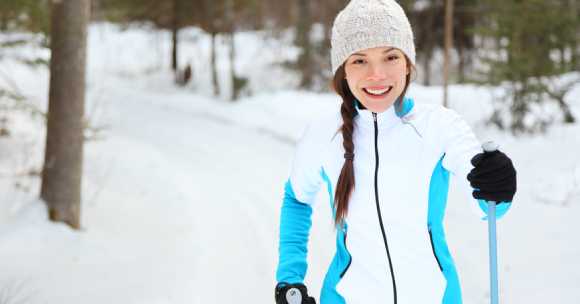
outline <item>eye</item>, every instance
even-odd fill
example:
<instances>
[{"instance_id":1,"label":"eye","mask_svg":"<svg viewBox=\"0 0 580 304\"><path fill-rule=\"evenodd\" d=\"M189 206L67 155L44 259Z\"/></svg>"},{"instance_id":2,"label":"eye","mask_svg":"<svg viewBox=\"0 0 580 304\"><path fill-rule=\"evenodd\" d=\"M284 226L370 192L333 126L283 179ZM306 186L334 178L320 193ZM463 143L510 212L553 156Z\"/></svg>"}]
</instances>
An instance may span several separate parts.
<instances>
[{"instance_id":1,"label":"eye","mask_svg":"<svg viewBox=\"0 0 580 304\"><path fill-rule=\"evenodd\" d=\"M397 55L389 55L387 58L388 61L393 61L399 59L399 56Z\"/></svg>"},{"instance_id":2,"label":"eye","mask_svg":"<svg viewBox=\"0 0 580 304\"><path fill-rule=\"evenodd\" d=\"M366 62L364 60L359 58L360 59L355 59L350 63L355 64L362 64Z\"/></svg>"}]
</instances>

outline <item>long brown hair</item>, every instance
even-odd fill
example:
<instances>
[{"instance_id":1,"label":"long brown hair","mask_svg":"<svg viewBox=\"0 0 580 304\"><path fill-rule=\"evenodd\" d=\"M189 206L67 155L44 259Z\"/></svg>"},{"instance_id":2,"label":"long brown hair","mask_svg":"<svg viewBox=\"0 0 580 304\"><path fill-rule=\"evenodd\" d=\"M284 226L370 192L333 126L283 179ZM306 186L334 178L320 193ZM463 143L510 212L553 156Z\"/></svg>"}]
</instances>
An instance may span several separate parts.
<instances>
[{"instance_id":1,"label":"long brown hair","mask_svg":"<svg viewBox=\"0 0 580 304\"><path fill-rule=\"evenodd\" d=\"M347 82L343 63L337 70L332 81L332 87L337 94L341 96L342 100L341 110L340 108L343 123L339 130L342 134L345 159L337 184L334 199L335 221L336 226L342 225L344 220L348 212L348 206L350 197L355 185L354 171L353 167L354 157L354 147L353 138L354 124L353 120L356 115L355 103L355 98L350 89ZM406 83L401 95L398 97L397 102L401 104L411 80L411 76L415 71L414 67L410 62L406 56L405 57L409 71L406 77Z\"/></svg>"}]
</instances>

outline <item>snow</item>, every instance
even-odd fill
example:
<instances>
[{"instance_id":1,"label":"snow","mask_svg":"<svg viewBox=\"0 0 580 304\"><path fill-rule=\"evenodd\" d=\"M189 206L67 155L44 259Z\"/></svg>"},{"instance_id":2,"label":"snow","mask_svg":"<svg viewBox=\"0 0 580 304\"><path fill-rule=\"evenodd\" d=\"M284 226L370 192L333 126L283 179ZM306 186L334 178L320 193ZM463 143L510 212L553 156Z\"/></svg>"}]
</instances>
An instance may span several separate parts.
<instances>
[{"instance_id":1,"label":"snow","mask_svg":"<svg viewBox=\"0 0 580 304\"><path fill-rule=\"evenodd\" d=\"M65 225L48 221L45 205L38 198L40 178L33 173L41 168L45 133L42 117L19 110L7 110L11 136L0 138L0 299L9 299L8 303L245 303L272 303L277 259L277 238L281 199L296 144L308 122L340 105L336 95L292 90L296 76L271 67L272 62L294 56L263 33L240 33L236 68L240 74L250 78L253 95L235 103L210 96L208 37L197 29L185 30L180 62L193 61L197 85L176 89L168 72L169 34L135 26L123 31L111 24L95 24L90 27L88 58L87 116L93 126L103 128L97 139L87 142L85 148L81 231L73 231ZM511 210L498 224L500 298L502 303L580 303L580 246L574 233L580 230L580 156L580 125L555 125L544 135L514 137L483 124L492 107L490 88L456 84L450 88L450 105L467 119L481 140L494 139L513 160L518 172L518 191ZM460 275L465 303L489 303L487 223L475 216L458 189L452 187L446 220L447 238ZM321 282L334 251L334 234L326 194L322 190L315 206L309 252L309 269L305 282L318 299ZM6 75L28 98L27 102L41 109L47 109L48 70L29 67L7 57L1 59L0 87L7 85ZM424 87L415 83L408 93L419 102L439 103L442 95L441 87ZM580 117L580 85L568 95L575 116ZM227 48L220 44L220 74L227 72ZM47 55L29 44L17 54Z\"/></svg>"}]
</instances>

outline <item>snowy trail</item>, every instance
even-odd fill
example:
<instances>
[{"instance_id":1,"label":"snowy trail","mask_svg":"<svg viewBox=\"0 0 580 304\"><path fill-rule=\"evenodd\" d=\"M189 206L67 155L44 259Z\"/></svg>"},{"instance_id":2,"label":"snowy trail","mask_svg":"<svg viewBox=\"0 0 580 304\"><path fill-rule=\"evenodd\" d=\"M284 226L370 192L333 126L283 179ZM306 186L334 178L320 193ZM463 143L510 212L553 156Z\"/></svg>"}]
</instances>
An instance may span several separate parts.
<instances>
[{"instance_id":1,"label":"snowy trail","mask_svg":"<svg viewBox=\"0 0 580 304\"><path fill-rule=\"evenodd\" d=\"M0 260L18 259L2 268L0 282L11 281L23 285L22 294L31 296L31 303L76 303L81 298L86 303L271 303L276 263L279 210L283 188L289 169L298 130L290 132L294 124L304 127L297 118L268 128L269 116L268 104L257 110L250 103L238 108L175 89L147 90L126 84L107 87L99 123L109 126L103 141L89 141L86 145L83 217L84 230L80 233L73 232L60 225L46 222L42 211L22 217L7 230L0 233ZM551 301L565 303L578 294L578 246L568 245L578 227L577 197L572 195L568 205L564 205L567 189L577 174L568 161L576 158L574 148L579 144L569 140L576 129L562 129L553 135L555 144L563 149L561 158L552 160L551 166L525 166L537 163L538 155L549 155L552 148L537 140L515 140L492 134L519 163L520 184L517 202L506 218L498 222L500 281L500 296L507 302L541 303ZM460 274L466 303L487 304L487 226L469 211L470 207L452 185L446 223L449 243ZM323 276L333 253L334 239L325 191L320 192L319 203L315 206L309 252L309 266L306 282L313 295L318 298ZM260 115L243 117L237 115Z\"/></svg>"},{"instance_id":2,"label":"snowy trail","mask_svg":"<svg viewBox=\"0 0 580 304\"><path fill-rule=\"evenodd\" d=\"M116 151L119 162L128 162L123 170L117 170L117 179L126 181L129 188L141 189L146 192L143 202L143 208L152 208L150 216L159 216L163 219L153 220L157 226L167 234L176 221L182 223L183 233L178 241L178 254L191 260L181 265L175 265L186 279L179 284L190 282L190 286L182 286L190 291L195 303L208 301L217 303L246 302L252 301L266 302L270 300L277 244L267 242L275 240L277 234L278 208L285 176L280 174L287 172L293 147L273 137L258 131L250 132L226 120L204 116L203 110L184 111L171 107L171 100L163 100L164 96L153 94L147 95L148 100L143 100L143 96L126 92L115 92L114 103L109 104L111 117L113 141L129 141L128 146L141 146L140 151L127 151L122 148L101 147L101 151ZM148 166L152 179L150 185L131 185L125 177L142 172L142 166ZM154 210L164 210L157 204L169 204L167 214L153 214ZM249 183L248 187L240 187L239 183ZM167 250L168 260L174 252ZM154 247L156 240L150 240Z\"/></svg>"},{"instance_id":3,"label":"snowy trail","mask_svg":"<svg viewBox=\"0 0 580 304\"><path fill-rule=\"evenodd\" d=\"M23 286L21 294L30 295L31 303L59 302L112 303L271 303L277 255L278 218L283 186L288 173L296 139L288 135L287 126L268 127L244 123L253 119L236 117L250 112L236 111L220 102L178 91L143 90L125 85L107 87L100 123L109 126L103 141L88 142L86 146L83 217L83 233L75 233L59 225L37 220L44 214L37 214L34 226L25 220L0 235L0 260L19 259L3 267L0 282L7 280ZM495 135L519 162L520 186L514 210L498 223L500 282L500 295L507 302L541 303L551 301L565 303L578 293L578 246L566 246L577 227L578 206L572 201L565 212L560 205L562 187L570 184L568 176L575 176L567 161L574 158L576 143L568 143L574 129L563 129L559 145L568 156L553 160L553 168L525 165L536 163L539 155L549 155L552 148L537 140L515 141ZM449 243L458 267L466 303L487 304L487 226L470 212L459 193L452 186L446 224ZM334 244L328 204L320 203L315 206L309 252L308 287L317 298L325 271L333 253ZM263 115L270 115L267 109L260 109ZM322 190L320 201L327 201ZM557 178L552 182L545 182L548 177ZM543 203L543 198L556 201ZM70 290L69 285L81 287Z\"/></svg>"}]
</instances>

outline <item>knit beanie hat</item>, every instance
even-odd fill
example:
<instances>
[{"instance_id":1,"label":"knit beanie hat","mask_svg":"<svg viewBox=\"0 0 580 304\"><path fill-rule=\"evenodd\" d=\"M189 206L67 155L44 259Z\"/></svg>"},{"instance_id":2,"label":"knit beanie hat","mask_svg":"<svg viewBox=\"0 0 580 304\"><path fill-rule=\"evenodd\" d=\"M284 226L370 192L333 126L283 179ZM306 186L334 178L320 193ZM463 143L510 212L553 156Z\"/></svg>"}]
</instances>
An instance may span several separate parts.
<instances>
[{"instance_id":1,"label":"knit beanie hat","mask_svg":"<svg viewBox=\"0 0 580 304\"><path fill-rule=\"evenodd\" d=\"M351 0L349 3L335 18L332 30L331 47L331 55L333 75L349 56L358 51L370 48L388 46L400 49L409 59L414 66L415 64L415 48L413 34L409 21L400 5L395 0Z\"/></svg>"}]
</instances>

